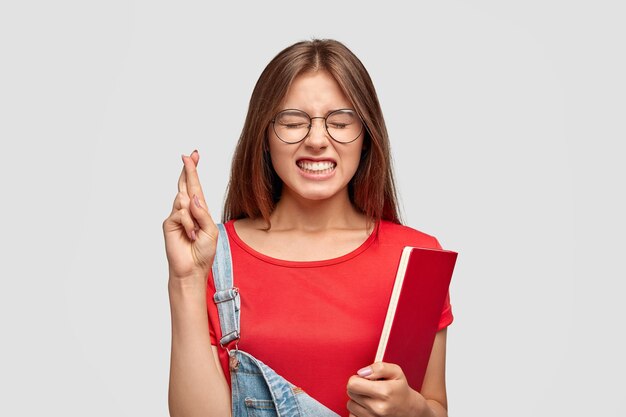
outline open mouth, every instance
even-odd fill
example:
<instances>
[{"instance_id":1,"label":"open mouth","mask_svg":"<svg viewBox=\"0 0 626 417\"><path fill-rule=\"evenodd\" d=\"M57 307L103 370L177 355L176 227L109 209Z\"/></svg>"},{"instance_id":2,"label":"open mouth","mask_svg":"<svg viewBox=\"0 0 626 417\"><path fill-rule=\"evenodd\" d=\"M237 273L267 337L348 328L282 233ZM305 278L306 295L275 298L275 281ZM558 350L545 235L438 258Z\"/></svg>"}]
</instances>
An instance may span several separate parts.
<instances>
[{"instance_id":1,"label":"open mouth","mask_svg":"<svg viewBox=\"0 0 626 417\"><path fill-rule=\"evenodd\" d=\"M303 171L307 173L320 175L325 174L331 173L336 167L336 163L328 160L324 161L299 160L296 163L299 168Z\"/></svg>"}]
</instances>

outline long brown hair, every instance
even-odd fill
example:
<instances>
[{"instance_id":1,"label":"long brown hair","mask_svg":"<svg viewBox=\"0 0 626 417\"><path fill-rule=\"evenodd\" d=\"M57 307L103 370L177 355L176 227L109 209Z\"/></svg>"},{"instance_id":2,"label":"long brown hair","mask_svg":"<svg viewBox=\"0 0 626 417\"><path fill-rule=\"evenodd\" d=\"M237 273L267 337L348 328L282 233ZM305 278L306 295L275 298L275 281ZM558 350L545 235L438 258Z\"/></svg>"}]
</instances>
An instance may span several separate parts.
<instances>
[{"instance_id":1,"label":"long brown hair","mask_svg":"<svg viewBox=\"0 0 626 417\"><path fill-rule=\"evenodd\" d=\"M358 58L343 43L328 39L315 39L296 43L281 51L265 68L256 84L251 97L246 120L233 157L230 179L221 222L233 219L262 217L271 228L269 217L280 197L282 184L272 165L267 148L267 128L292 82L300 74L310 71L326 70L333 76L365 124L364 151L357 171L348 186L350 200L355 207L374 222L383 219L397 223L401 222L398 211L397 194L393 177L388 134L376 92L368 72Z\"/></svg>"}]
</instances>

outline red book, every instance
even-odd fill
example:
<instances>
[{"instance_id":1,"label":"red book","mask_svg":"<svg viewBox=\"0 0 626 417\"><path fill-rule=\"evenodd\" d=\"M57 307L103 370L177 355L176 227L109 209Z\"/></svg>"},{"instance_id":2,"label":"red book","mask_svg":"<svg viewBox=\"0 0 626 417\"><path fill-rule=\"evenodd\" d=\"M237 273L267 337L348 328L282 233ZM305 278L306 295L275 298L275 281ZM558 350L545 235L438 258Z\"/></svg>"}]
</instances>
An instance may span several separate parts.
<instances>
[{"instance_id":1,"label":"red book","mask_svg":"<svg viewBox=\"0 0 626 417\"><path fill-rule=\"evenodd\" d=\"M383 328L375 361L382 361L400 365L411 388L420 392L437 330L443 306L449 287L457 256L457 252L428 248L405 247L400 260L385 322Z\"/></svg>"}]
</instances>

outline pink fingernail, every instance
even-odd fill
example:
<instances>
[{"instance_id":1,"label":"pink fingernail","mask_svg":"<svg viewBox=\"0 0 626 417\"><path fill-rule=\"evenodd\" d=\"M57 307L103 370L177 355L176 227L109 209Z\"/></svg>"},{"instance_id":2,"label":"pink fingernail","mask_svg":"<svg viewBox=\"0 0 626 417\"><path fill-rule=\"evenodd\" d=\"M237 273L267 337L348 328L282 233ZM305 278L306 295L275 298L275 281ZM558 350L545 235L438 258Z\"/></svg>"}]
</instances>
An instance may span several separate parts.
<instances>
[{"instance_id":1,"label":"pink fingernail","mask_svg":"<svg viewBox=\"0 0 626 417\"><path fill-rule=\"evenodd\" d=\"M364 377L368 376L372 374L372 368L370 367L366 367L357 371L357 374L362 377Z\"/></svg>"},{"instance_id":2,"label":"pink fingernail","mask_svg":"<svg viewBox=\"0 0 626 417\"><path fill-rule=\"evenodd\" d=\"M194 203L198 208L202 208L202 206L201 206L198 198L197 195L194 194L193 198L194 202Z\"/></svg>"},{"instance_id":3,"label":"pink fingernail","mask_svg":"<svg viewBox=\"0 0 626 417\"><path fill-rule=\"evenodd\" d=\"M192 229L191 234L192 241L195 241L196 239L196 234L194 229L193 231Z\"/></svg>"}]
</instances>

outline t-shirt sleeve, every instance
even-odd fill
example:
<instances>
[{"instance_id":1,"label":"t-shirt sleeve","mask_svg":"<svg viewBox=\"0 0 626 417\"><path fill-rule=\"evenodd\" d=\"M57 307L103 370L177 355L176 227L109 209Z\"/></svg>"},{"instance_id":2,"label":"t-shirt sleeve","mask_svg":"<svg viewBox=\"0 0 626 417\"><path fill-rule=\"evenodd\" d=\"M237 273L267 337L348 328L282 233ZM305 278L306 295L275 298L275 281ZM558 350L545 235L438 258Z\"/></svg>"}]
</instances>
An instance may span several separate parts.
<instances>
[{"instance_id":1,"label":"t-shirt sleeve","mask_svg":"<svg viewBox=\"0 0 626 417\"><path fill-rule=\"evenodd\" d=\"M448 291L443 307L442 312L439 323L438 331L443 329L447 327L452 323L454 318L452 312L450 301L450 295Z\"/></svg>"},{"instance_id":2,"label":"t-shirt sleeve","mask_svg":"<svg viewBox=\"0 0 626 417\"><path fill-rule=\"evenodd\" d=\"M444 302L438 328L438 331L443 329L447 327L452 323L454 318L452 312L450 300L450 294L448 290L446 297ZM434 239L434 247L438 249L443 249L439 242L436 238L432 238Z\"/></svg>"}]
</instances>

